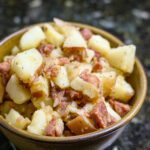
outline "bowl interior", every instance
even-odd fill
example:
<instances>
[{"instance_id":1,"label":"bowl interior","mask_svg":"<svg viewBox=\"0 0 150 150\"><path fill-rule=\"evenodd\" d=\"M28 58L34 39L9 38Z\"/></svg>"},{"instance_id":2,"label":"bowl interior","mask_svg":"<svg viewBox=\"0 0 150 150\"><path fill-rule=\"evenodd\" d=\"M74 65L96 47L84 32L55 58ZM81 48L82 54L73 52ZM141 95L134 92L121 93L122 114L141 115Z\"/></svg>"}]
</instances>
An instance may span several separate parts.
<instances>
[{"instance_id":1,"label":"bowl interior","mask_svg":"<svg viewBox=\"0 0 150 150\"><path fill-rule=\"evenodd\" d=\"M59 142L72 141L84 140L91 139L94 137L103 136L114 131L128 123L137 113L142 105L142 104L144 100L147 88L147 82L145 74L142 66L138 59L136 57L136 60L133 73L128 77L128 80L131 84L135 90L135 95L131 101L132 108L131 111L118 122L111 126L105 129L82 135L75 136L69 137L53 137L39 136L28 133L25 131L23 131L11 126L1 117L0 118L0 126L2 126L11 131L11 132L15 132L15 133L25 137L42 141L50 141ZM27 29L31 27L32 26L30 26L12 34L0 42L0 61L2 60L5 55L9 54L11 49L14 45L18 45L20 37ZM87 28L91 29L94 33L102 35L104 37L110 41L111 47L116 47L124 44L119 39L105 31L97 28L82 24L76 23L71 23L81 28ZM41 26L42 26L42 24L38 24Z\"/></svg>"}]
</instances>

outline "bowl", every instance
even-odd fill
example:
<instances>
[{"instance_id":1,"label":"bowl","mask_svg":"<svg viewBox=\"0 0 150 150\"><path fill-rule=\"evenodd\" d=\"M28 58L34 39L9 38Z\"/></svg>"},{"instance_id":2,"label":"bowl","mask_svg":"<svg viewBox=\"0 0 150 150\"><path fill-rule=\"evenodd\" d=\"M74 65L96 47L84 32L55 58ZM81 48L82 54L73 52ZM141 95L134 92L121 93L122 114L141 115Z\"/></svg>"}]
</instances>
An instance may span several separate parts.
<instances>
[{"instance_id":1,"label":"bowl","mask_svg":"<svg viewBox=\"0 0 150 150\"><path fill-rule=\"evenodd\" d=\"M132 107L131 111L118 122L102 130L98 130L94 132L82 135L73 136L69 137L50 137L35 135L19 129L15 128L8 124L2 116L0 116L0 129L3 134L21 150L25 150L30 149L34 150L57 149L64 149L62 150L69 149L74 150L74 149L99 150L103 149L110 145L118 138L125 127L134 117L138 112L143 104L147 89L147 82L144 70L138 58L136 58L135 63L134 70L132 73L128 78L128 80L135 90L135 94L131 101L130 102L132 106ZM18 44L20 38L22 34L30 28L33 26L28 26L30 27L25 28L10 35L4 39L0 42L0 61L5 55L9 54L11 48L16 44ZM101 29L87 25L78 23L70 23L78 27L83 28L87 28L91 30L95 33L101 35L110 41L111 47L116 47L120 45L123 45L123 42L119 40L119 39L107 32ZM42 24L37 25L41 26L45 23L40 23Z\"/></svg>"}]
</instances>

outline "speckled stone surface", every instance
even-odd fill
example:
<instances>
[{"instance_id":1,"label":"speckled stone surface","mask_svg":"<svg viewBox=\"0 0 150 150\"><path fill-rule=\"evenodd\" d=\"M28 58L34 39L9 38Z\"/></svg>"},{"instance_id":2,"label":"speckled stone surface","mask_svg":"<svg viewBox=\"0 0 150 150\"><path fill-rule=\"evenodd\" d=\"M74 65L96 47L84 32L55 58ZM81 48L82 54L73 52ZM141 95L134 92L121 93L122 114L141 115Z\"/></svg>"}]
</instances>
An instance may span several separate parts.
<instances>
[{"instance_id":1,"label":"speckled stone surface","mask_svg":"<svg viewBox=\"0 0 150 150\"><path fill-rule=\"evenodd\" d=\"M0 0L0 39L1 39L19 29L30 24L47 21L51 21L53 17L57 17L66 20L71 21L75 21L85 23L99 27L104 29L112 33L117 36L121 39L127 44L134 43L137 47L137 55L145 67L148 79L150 82L150 11L150 0L73 0L36 0ZM106 150L150 150L150 91L148 91L146 99L144 104L141 110L137 116L131 122L118 140L111 146ZM1 134L0 137L0 150L10 150L15 149ZM150 87L150 83L148 86Z\"/></svg>"}]
</instances>

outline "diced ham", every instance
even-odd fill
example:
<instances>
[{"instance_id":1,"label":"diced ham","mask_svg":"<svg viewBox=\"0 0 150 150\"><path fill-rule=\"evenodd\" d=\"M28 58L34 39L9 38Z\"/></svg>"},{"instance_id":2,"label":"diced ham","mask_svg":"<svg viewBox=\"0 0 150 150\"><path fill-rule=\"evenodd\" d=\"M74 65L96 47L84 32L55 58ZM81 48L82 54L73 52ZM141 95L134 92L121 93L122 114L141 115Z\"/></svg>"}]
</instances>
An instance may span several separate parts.
<instances>
[{"instance_id":1,"label":"diced ham","mask_svg":"<svg viewBox=\"0 0 150 150\"><path fill-rule=\"evenodd\" d=\"M58 105L62 102L60 101L65 101L66 99L67 98L63 95L65 95L65 91L59 91L55 89L57 88L53 87L51 91L51 96L54 101L53 107L59 106Z\"/></svg>"},{"instance_id":2,"label":"diced ham","mask_svg":"<svg viewBox=\"0 0 150 150\"><path fill-rule=\"evenodd\" d=\"M93 35L91 30L85 28L81 30L81 33L85 40L89 40L91 37Z\"/></svg>"},{"instance_id":3,"label":"diced ham","mask_svg":"<svg viewBox=\"0 0 150 150\"><path fill-rule=\"evenodd\" d=\"M59 121L55 118L53 118L49 123L45 130L45 134L48 136L53 136L54 137L61 136L63 133L64 128L63 125L62 121L59 120Z\"/></svg>"},{"instance_id":4,"label":"diced ham","mask_svg":"<svg viewBox=\"0 0 150 150\"><path fill-rule=\"evenodd\" d=\"M76 91L71 89L67 89L66 91L65 89L66 96L68 96L72 99L78 99L82 98L82 97L81 93L80 93Z\"/></svg>"},{"instance_id":5,"label":"diced ham","mask_svg":"<svg viewBox=\"0 0 150 150\"><path fill-rule=\"evenodd\" d=\"M2 77L3 83L5 85L9 79L10 75L9 73L10 71L10 62L6 61L5 61L1 63L0 64L0 73Z\"/></svg>"},{"instance_id":6,"label":"diced ham","mask_svg":"<svg viewBox=\"0 0 150 150\"><path fill-rule=\"evenodd\" d=\"M50 77L57 77L57 76L59 70L59 66L57 65L53 65L49 67L45 70L46 75Z\"/></svg>"},{"instance_id":7,"label":"diced ham","mask_svg":"<svg viewBox=\"0 0 150 150\"><path fill-rule=\"evenodd\" d=\"M46 44L42 45L39 49L39 51L41 54L46 56L49 55L54 48L54 45L50 44Z\"/></svg>"},{"instance_id":8,"label":"diced ham","mask_svg":"<svg viewBox=\"0 0 150 150\"><path fill-rule=\"evenodd\" d=\"M71 63L70 62L69 58L65 57L61 57L60 59L59 57L59 65L63 66L63 65L67 64Z\"/></svg>"},{"instance_id":9,"label":"diced ham","mask_svg":"<svg viewBox=\"0 0 150 150\"><path fill-rule=\"evenodd\" d=\"M68 115L67 106L70 104L68 102L64 101L62 101L59 105L57 109L57 111L60 115L62 118L68 117L66 116Z\"/></svg>"},{"instance_id":10,"label":"diced ham","mask_svg":"<svg viewBox=\"0 0 150 150\"><path fill-rule=\"evenodd\" d=\"M0 73L9 72L10 68L10 63L8 62L3 62L1 63L0 64Z\"/></svg>"},{"instance_id":11,"label":"diced ham","mask_svg":"<svg viewBox=\"0 0 150 150\"><path fill-rule=\"evenodd\" d=\"M82 73L81 71L80 78L81 78L85 81L86 81L92 84L98 88L99 88L100 84L100 80L98 79L99 78L94 75L88 72L87 68L86 71L85 69Z\"/></svg>"},{"instance_id":12,"label":"diced ham","mask_svg":"<svg viewBox=\"0 0 150 150\"><path fill-rule=\"evenodd\" d=\"M111 99L110 101L109 99L109 102L113 109L122 117L126 115L130 110L131 109L129 104L125 104Z\"/></svg>"},{"instance_id":13,"label":"diced ham","mask_svg":"<svg viewBox=\"0 0 150 150\"><path fill-rule=\"evenodd\" d=\"M98 61L101 56L100 52L98 52L92 49L89 50L92 50L95 54L94 58L95 57Z\"/></svg>"},{"instance_id":14,"label":"diced ham","mask_svg":"<svg viewBox=\"0 0 150 150\"><path fill-rule=\"evenodd\" d=\"M106 128L109 124L111 121L111 120L110 116L108 112L105 104L104 101L101 100L98 104L97 103L91 112L90 116L96 124L98 128Z\"/></svg>"},{"instance_id":15,"label":"diced ham","mask_svg":"<svg viewBox=\"0 0 150 150\"><path fill-rule=\"evenodd\" d=\"M94 61L93 68L93 72L97 72L101 71L103 67L102 68L102 64L98 61L96 61L98 60Z\"/></svg>"}]
</instances>

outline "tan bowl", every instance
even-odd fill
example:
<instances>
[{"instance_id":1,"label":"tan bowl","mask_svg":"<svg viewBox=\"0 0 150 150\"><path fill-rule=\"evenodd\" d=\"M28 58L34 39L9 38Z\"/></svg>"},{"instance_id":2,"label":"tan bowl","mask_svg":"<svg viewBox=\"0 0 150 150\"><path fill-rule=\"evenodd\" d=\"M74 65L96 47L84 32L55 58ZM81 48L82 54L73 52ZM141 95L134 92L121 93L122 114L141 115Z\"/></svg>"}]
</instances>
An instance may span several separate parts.
<instances>
[{"instance_id":1,"label":"tan bowl","mask_svg":"<svg viewBox=\"0 0 150 150\"><path fill-rule=\"evenodd\" d=\"M105 148L111 144L120 134L123 130L124 128L138 112L142 105L143 104L147 89L147 82L144 70L141 64L137 58L136 59L136 60L133 73L130 76L128 80L131 84L135 90L135 95L131 101L132 108L131 111L118 122L109 127L105 129L82 135L77 136L65 137L54 137L38 136L16 128L11 126L0 116L0 129L7 138L11 141L19 148L22 150L30 150L30 149L34 150L55 149L72 149L70 150L77 149L87 149L93 150L96 149L101 149ZM31 27L32 26L30 26L12 34L0 42L0 60L2 60L3 56L9 54L10 50L14 45L18 44L20 38L23 33ZM116 47L119 45L123 45L123 44L119 39L107 32L101 29L86 25L77 23L71 23L74 25L81 28L87 28L91 29L94 33L102 35L104 37L110 41L112 47ZM38 25L42 26L42 23Z\"/></svg>"}]
</instances>

